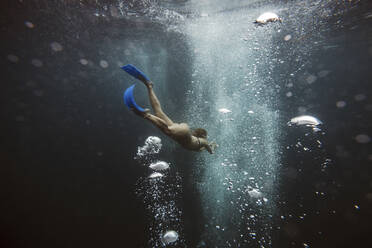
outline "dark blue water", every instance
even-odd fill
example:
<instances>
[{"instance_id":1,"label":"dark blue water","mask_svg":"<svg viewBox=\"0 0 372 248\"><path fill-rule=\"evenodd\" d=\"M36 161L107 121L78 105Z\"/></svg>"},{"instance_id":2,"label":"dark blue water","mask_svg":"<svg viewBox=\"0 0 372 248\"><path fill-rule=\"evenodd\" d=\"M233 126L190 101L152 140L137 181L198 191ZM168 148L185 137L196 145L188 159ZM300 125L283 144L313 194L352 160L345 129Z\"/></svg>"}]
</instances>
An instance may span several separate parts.
<instances>
[{"instance_id":1,"label":"dark blue water","mask_svg":"<svg viewBox=\"0 0 372 248\"><path fill-rule=\"evenodd\" d=\"M371 245L372 189L372 118L372 71L372 6L369 2L304 1L204 1L8 1L1 3L1 65L3 75L1 95L2 107L1 164L0 247L162 247L161 237L167 229L177 231L180 239L168 247L367 247ZM177 122L187 122L193 127L203 126L220 146L213 155L190 152L179 147L149 123L132 114L123 104L122 92L136 81L119 68L128 62L140 67L155 83L155 90L166 112ZM148 136L156 136L162 139L161 153L136 158L137 148L143 145ZM311 115L322 121L319 132L314 132L312 127L286 125L292 118L301 115ZM284 21L257 27L252 23L258 15L267 11L277 12ZM151 180L148 165L157 160L165 161L171 165L162 178ZM135 97L140 106L149 106L145 88L137 82ZM232 113L219 113L220 108L228 108ZM260 196L252 196L251 188L259 191Z\"/></svg>"}]
</instances>

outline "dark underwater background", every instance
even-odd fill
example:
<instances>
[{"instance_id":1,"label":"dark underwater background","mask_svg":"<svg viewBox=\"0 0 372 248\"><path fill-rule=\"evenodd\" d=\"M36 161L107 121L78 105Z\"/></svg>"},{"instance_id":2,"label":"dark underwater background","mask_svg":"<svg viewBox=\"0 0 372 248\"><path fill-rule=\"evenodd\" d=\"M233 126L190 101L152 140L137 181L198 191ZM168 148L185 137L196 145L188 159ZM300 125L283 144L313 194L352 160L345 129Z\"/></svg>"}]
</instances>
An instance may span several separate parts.
<instances>
[{"instance_id":1,"label":"dark underwater background","mask_svg":"<svg viewBox=\"0 0 372 248\"><path fill-rule=\"evenodd\" d=\"M1 125L0 174L0 247L300 247L371 247L372 223L372 3L368 1L243 1L147 0L139 1L16 0L0 2ZM119 68L128 63L136 65L154 81L156 92L166 113L176 122L188 122L191 127L204 127L219 145L214 155L184 150L149 123L133 114L124 105L122 97L124 90L137 81ZM149 136L157 136L163 141L160 153L138 158L137 151ZM302 115L314 116L323 123L316 132L309 126L287 126L290 119ZM150 179L149 163L159 160L168 162L171 168L159 179ZM284 21L259 26L253 23L258 16L267 11L276 12ZM138 80L134 95L139 105L149 107L145 88ZM166 246L160 240L166 230L176 230L180 240ZM247 193L252 187L263 194L257 198ZM232 113L219 113L220 108L228 108Z\"/></svg>"}]
</instances>

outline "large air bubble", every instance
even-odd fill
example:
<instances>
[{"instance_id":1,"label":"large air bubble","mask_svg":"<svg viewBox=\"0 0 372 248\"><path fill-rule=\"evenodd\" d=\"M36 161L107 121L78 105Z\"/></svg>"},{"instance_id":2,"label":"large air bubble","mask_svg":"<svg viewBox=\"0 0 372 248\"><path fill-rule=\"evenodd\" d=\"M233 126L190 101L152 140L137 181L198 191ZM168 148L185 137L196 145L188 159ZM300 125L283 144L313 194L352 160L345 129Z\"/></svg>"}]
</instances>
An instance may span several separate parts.
<instances>
[{"instance_id":1,"label":"large air bubble","mask_svg":"<svg viewBox=\"0 0 372 248\"><path fill-rule=\"evenodd\" d=\"M167 170L169 168L169 164L167 162L163 161L160 161L150 164L149 168L153 169L151 170L160 171Z\"/></svg>"},{"instance_id":2,"label":"large air bubble","mask_svg":"<svg viewBox=\"0 0 372 248\"><path fill-rule=\"evenodd\" d=\"M290 120L287 124L289 126L294 126L292 125L301 126L311 127L315 133L322 130L318 127L323 124L320 120L315 117L307 115L303 115L301 116L295 117Z\"/></svg>"},{"instance_id":3,"label":"large air bubble","mask_svg":"<svg viewBox=\"0 0 372 248\"><path fill-rule=\"evenodd\" d=\"M316 126L322 124L322 122L318 119L315 117L307 115L303 115L301 116L295 117L291 119L288 123L288 125L299 125L312 126Z\"/></svg>"},{"instance_id":4,"label":"large air bubble","mask_svg":"<svg viewBox=\"0 0 372 248\"><path fill-rule=\"evenodd\" d=\"M169 244L174 242L178 240L178 233L176 231L170 230L172 231L168 231L163 235L162 240L162 242L165 244Z\"/></svg>"},{"instance_id":5,"label":"large air bubble","mask_svg":"<svg viewBox=\"0 0 372 248\"><path fill-rule=\"evenodd\" d=\"M256 20L255 22L261 24L267 24L268 22L272 22L281 21L281 20L277 14L271 12L268 12L261 14Z\"/></svg>"}]
</instances>

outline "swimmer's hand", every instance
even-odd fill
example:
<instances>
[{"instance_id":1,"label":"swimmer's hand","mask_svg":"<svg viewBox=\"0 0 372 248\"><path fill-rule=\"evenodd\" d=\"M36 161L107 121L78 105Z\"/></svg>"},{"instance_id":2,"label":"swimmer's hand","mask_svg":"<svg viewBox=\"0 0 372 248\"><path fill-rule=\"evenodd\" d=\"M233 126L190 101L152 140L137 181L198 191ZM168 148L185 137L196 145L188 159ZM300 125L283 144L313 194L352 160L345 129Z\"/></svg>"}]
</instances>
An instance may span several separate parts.
<instances>
[{"instance_id":1,"label":"swimmer's hand","mask_svg":"<svg viewBox=\"0 0 372 248\"><path fill-rule=\"evenodd\" d=\"M215 149L219 146L218 145L216 142L213 141L208 144L209 150L207 147L207 149L210 154L214 154Z\"/></svg>"}]
</instances>

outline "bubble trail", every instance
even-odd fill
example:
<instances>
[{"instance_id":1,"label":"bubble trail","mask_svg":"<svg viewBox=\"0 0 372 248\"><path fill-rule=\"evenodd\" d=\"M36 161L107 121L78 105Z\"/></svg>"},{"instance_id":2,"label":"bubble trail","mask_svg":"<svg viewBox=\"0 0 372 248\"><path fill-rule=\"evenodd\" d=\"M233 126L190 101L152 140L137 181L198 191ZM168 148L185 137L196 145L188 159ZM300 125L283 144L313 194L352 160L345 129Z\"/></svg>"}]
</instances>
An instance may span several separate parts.
<instances>
[{"instance_id":1,"label":"bubble trail","mask_svg":"<svg viewBox=\"0 0 372 248\"><path fill-rule=\"evenodd\" d=\"M138 197L142 198L144 204L150 218L148 228L149 233L148 242L148 247L163 247L166 245L174 245L177 247L185 247L185 240L181 238L182 234L182 211L177 204L179 198L182 191L181 184L181 177L176 173L169 170L169 165L166 161L148 162L154 159L154 155L158 154L162 148L161 139L155 136L149 136L145 141L145 145L138 148L137 156L141 156L143 165L148 165L150 162L149 169L154 170L149 176L140 178L137 182L136 193ZM163 171L161 173L157 171Z\"/></svg>"}]
</instances>

